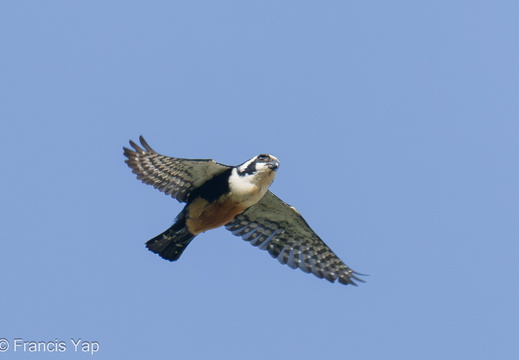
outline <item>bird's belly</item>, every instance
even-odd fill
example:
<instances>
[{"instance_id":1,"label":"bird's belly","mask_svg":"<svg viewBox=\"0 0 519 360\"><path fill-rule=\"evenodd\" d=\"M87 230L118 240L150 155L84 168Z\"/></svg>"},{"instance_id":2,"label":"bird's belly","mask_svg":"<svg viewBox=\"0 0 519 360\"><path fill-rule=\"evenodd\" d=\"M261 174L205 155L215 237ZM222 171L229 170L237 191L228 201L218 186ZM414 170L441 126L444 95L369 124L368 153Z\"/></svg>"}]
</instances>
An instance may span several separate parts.
<instances>
[{"instance_id":1,"label":"bird's belly","mask_svg":"<svg viewBox=\"0 0 519 360\"><path fill-rule=\"evenodd\" d=\"M198 198L191 203L189 207L186 222L188 229L192 234L196 235L202 232L222 226L228 223L237 215L246 210L246 207L228 198L221 199L215 202L211 203L202 198Z\"/></svg>"}]
</instances>

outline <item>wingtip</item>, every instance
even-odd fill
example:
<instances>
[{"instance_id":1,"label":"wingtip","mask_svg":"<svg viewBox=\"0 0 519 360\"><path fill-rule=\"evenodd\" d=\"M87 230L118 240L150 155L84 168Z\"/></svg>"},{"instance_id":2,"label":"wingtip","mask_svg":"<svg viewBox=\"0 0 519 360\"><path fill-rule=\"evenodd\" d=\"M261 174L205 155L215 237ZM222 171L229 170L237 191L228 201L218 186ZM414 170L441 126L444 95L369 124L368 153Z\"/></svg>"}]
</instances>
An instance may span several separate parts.
<instances>
[{"instance_id":1,"label":"wingtip","mask_svg":"<svg viewBox=\"0 0 519 360\"><path fill-rule=\"evenodd\" d=\"M363 276L370 276L366 274L362 274L353 271L346 276L345 276L338 278L338 281L342 284L346 285L350 284L355 286L359 286L356 282L366 283L367 282L356 275Z\"/></svg>"},{"instance_id":2,"label":"wingtip","mask_svg":"<svg viewBox=\"0 0 519 360\"><path fill-rule=\"evenodd\" d=\"M139 138L140 146L132 140L128 140L131 147L136 150L127 149L124 146L123 149L126 152L138 152L142 153L147 152L155 152L149 145L146 141L142 135L140 135ZM142 146L143 147L145 148L143 150Z\"/></svg>"},{"instance_id":3,"label":"wingtip","mask_svg":"<svg viewBox=\"0 0 519 360\"><path fill-rule=\"evenodd\" d=\"M142 135L140 135L139 138L139 140L142 146L149 152L155 152L149 145L146 141Z\"/></svg>"},{"instance_id":4,"label":"wingtip","mask_svg":"<svg viewBox=\"0 0 519 360\"><path fill-rule=\"evenodd\" d=\"M130 146L134 148L136 150L128 150L131 151L143 152L143 149L132 140L129 140L129 142Z\"/></svg>"}]
</instances>

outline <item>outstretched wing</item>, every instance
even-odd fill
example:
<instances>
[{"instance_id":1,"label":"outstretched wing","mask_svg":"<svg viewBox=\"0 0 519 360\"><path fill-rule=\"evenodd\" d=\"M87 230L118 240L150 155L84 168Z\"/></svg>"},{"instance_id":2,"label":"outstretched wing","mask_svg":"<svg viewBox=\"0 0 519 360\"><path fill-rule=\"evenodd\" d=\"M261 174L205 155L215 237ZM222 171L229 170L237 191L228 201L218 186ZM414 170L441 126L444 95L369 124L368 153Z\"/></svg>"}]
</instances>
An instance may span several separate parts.
<instances>
[{"instance_id":1,"label":"outstretched wing","mask_svg":"<svg viewBox=\"0 0 519 360\"><path fill-rule=\"evenodd\" d=\"M166 194L171 196L181 202L186 202L190 192L199 187L208 180L230 168L229 166L221 164L209 159L185 159L170 157L158 154L149 146L141 135L139 139L144 149L139 146L130 140L130 144L135 150L124 148L124 154L128 159L125 161L128 165L142 182L153 186Z\"/></svg>"},{"instance_id":2,"label":"outstretched wing","mask_svg":"<svg viewBox=\"0 0 519 360\"><path fill-rule=\"evenodd\" d=\"M280 263L285 264L294 269L299 268L307 273L311 273L320 278L325 278L331 282L337 280L343 284L351 284L356 285L353 280L364 282L356 276L361 274L355 272L342 262L309 226L300 214L292 207L277 197L269 190L259 202L237 216L224 227L235 235L240 236L251 244L269 252L271 256L278 259Z\"/></svg>"}]
</instances>

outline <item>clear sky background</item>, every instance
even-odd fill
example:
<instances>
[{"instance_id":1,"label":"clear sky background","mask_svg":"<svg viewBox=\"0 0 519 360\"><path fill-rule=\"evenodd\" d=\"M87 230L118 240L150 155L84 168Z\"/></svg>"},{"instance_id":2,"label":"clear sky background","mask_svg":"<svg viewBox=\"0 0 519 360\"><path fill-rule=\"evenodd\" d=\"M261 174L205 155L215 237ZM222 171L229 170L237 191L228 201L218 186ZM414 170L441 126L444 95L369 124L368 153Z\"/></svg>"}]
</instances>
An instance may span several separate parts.
<instances>
[{"instance_id":1,"label":"clear sky background","mask_svg":"<svg viewBox=\"0 0 519 360\"><path fill-rule=\"evenodd\" d=\"M0 130L2 146L0 188L0 336L12 345L0 359L91 358L87 354L75 353L70 338L100 343L95 359L436 359L516 359L519 352L519 188L519 1L308 1L304 0L196 1L11 1L0 4ZM186 158L211 158L234 166L262 152L274 154L282 163L271 191L297 208L326 243L353 269L371 275L357 287L334 284L283 266L266 254L220 228L197 237L177 263L170 263L147 251L143 243L169 227L183 205L138 181L123 161L122 147L142 134L159 153ZM13 351L15 338L25 341L66 341L66 354Z\"/></svg>"}]
</instances>

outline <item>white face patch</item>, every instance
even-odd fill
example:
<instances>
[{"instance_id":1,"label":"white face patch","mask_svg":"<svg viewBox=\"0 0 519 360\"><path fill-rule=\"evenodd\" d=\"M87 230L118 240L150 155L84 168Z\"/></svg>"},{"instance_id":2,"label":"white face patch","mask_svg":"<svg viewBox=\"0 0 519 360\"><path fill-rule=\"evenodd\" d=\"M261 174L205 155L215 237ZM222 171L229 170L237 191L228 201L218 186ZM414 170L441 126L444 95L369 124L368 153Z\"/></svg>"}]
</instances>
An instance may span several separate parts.
<instances>
[{"instance_id":1,"label":"white face patch","mask_svg":"<svg viewBox=\"0 0 519 360\"><path fill-rule=\"evenodd\" d=\"M256 168L256 157L253 158L238 166L237 169L240 174L240 175L251 174L257 171Z\"/></svg>"}]
</instances>

